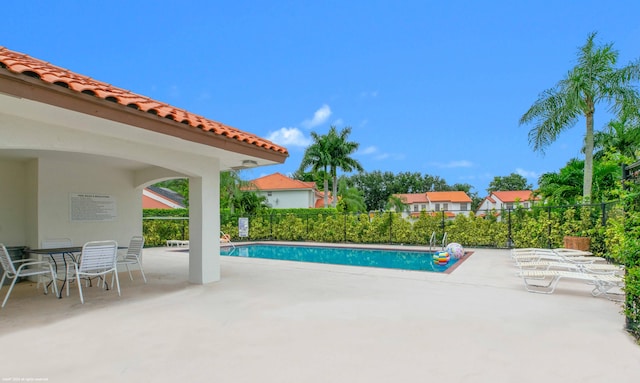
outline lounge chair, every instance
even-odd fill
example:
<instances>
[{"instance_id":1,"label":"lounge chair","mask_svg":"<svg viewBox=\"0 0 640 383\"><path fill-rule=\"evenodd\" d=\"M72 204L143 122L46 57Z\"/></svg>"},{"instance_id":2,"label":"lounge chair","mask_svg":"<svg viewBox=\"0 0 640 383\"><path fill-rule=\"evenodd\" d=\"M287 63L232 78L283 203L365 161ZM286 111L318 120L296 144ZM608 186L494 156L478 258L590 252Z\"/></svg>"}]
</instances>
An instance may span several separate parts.
<instances>
[{"instance_id":1,"label":"lounge chair","mask_svg":"<svg viewBox=\"0 0 640 383\"><path fill-rule=\"evenodd\" d=\"M523 262L550 261L556 261L576 263L586 264L590 263L594 263L598 261L607 262L604 258L586 255L591 253L577 251L573 252L561 251L557 251L554 249L513 249L511 255L517 265Z\"/></svg>"},{"instance_id":2,"label":"lounge chair","mask_svg":"<svg viewBox=\"0 0 640 383\"><path fill-rule=\"evenodd\" d=\"M524 280L526 290L530 292L549 294L553 293L560 279L571 279L581 281L593 285L592 296L598 296L603 295L609 299L612 299L612 295L608 292L613 288L622 288L624 284L622 276L610 274L598 274L589 272L581 271L549 270L523 270L518 273ZM549 282L546 284L536 284L529 282L532 280L539 282L542 280Z\"/></svg>"},{"instance_id":3,"label":"lounge chair","mask_svg":"<svg viewBox=\"0 0 640 383\"><path fill-rule=\"evenodd\" d=\"M558 269L572 271L581 271L593 273L614 274L623 274L625 270L623 266L601 263L579 263L560 261L535 261L531 262L520 262L517 266L522 270L543 270Z\"/></svg>"}]
</instances>

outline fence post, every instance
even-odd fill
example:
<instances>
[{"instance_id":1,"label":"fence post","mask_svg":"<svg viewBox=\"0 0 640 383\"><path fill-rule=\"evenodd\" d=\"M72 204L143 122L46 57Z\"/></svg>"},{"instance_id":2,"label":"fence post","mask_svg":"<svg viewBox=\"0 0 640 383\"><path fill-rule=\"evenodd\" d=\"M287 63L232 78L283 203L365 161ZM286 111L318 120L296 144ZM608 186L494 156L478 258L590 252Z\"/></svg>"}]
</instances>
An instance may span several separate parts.
<instances>
[{"instance_id":1,"label":"fence post","mask_svg":"<svg viewBox=\"0 0 640 383\"><path fill-rule=\"evenodd\" d=\"M344 212L344 242L347 242L347 212Z\"/></svg>"},{"instance_id":2,"label":"fence post","mask_svg":"<svg viewBox=\"0 0 640 383\"><path fill-rule=\"evenodd\" d=\"M511 210L512 209L508 209L508 233L507 246L508 248L512 248L513 247L512 232Z\"/></svg>"},{"instance_id":3,"label":"fence post","mask_svg":"<svg viewBox=\"0 0 640 383\"><path fill-rule=\"evenodd\" d=\"M269 216L270 218L270 240L273 240L273 212L271 212Z\"/></svg>"},{"instance_id":4,"label":"fence post","mask_svg":"<svg viewBox=\"0 0 640 383\"><path fill-rule=\"evenodd\" d=\"M392 213L393 212L389 211L389 244L392 244L392 222L393 218Z\"/></svg>"},{"instance_id":5,"label":"fence post","mask_svg":"<svg viewBox=\"0 0 640 383\"><path fill-rule=\"evenodd\" d=\"M606 213L606 205L603 201L601 204L602 217L601 215L601 222L603 227L606 226L606 220L607 222Z\"/></svg>"},{"instance_id":6,"label":"fence post","mask_svg":"<svg viewBox=\"0 0 640 383\"><path fill-rule=\"evenodd\" d=\"M548 218L549 222L548 227L548 248L552 248L551 237L552 228L551 219L551 208L549 205L548 210Z\"/></svg>"}]
</instances>

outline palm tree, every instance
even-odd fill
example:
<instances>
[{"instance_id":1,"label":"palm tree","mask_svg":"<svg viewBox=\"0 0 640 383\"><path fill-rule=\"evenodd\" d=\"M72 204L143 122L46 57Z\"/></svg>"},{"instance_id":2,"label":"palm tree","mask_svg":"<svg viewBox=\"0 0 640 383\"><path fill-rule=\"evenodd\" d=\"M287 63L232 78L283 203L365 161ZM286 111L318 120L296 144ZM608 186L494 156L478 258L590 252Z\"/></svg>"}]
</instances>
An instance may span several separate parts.
<instances>
[{"instance_id":1,"label":"palm tree","mask_svg":"<svg viewBox=\"0 0 640 383\"><path fill-rule=\"evenodd\" d=\"M234 213L235 201L239 201L241 194L240 177L236 171L226 171L220 173L220 190L221 208L229 208L232 215Z\"/></svg>"},{"instance_id":2,"label":"palm tree","mask_svg":"<svg viewBox=\"0 0 640 383\"><path fill-rule=\"evenodd\" d=\"M594 137L594 149L600 150L594 154L594 159L602 158L608 150L612 150L617 153L630 158L631 162L638 161L638 151L640 148L640 124L632 117L628 113L624 112L616 120L612 120L607 126L604 131L595 132Z\"/></svg>"},{"instance_id":3,"label":"palm tree","mask_svg":"<svg viewBox=\"0 0 640 383\"><path fill-rule=\"evenodd\" d=\"M625 105L639 105L638 92L631 83L640 79L640 60L619 69L614 68L618 57L618 51L613 49L613 44L609 43L602 46L596 46L594 42L596 32L589 34L585 45L578 50L578 64L570 70L566 77L558 82L555 87L545 90L520 120L520 125L534 123L533 127L529 132L529 141L535 151L544 152L545 147L553 143L561 132L574 126L580 117L586 117L586 130L584 138L585 154L583 185L583 197L585 204L590 201L592 189L594 134L594 115L596 106L602 102L609 104L614 112L619 113Z\"/></svg>"},{"instance_id":4,"label":"palm tree","mask_svg":"<svg viewBox=\"0 0 640 383\"><path fill-rule=\"evenodd\" d=\"M306 148L298 173L303 174L307 168L311 167L311 171L315 173L321 170L323 171L324 208L328 207L328 178L327 180L328 169L330 165L330 144L328 135L319 135L315 132L311 132L311 136L313 140L312 144Z\"/></svg>"},{"instance_id":5,"label":"palm tree","mask_svg":"<svg viewBox=\"0 0 640 383\"><path fill-rule=\"evenodd\" d=\"M359 143L348 141L348 137L351 132L351 127L346 127L338 133L335 126L330 126L330 129L327 135L329 143L329 165L332 178L333 196L332 206L335 208L337 203L337 169L347 172L350 172L355 170L360 171L364 170L360 163L356 160L350 157L359 148Z\"/></svg>"},{"instance_id":6,"label":"palm tree","mask_svg":"<svg viewBox=\"0 0 640 383\"><path fill-rule=\"evenodd\" d=\"M393 210L398 213L402 213L402 212L406 211L408 206L405 203L401 198L393 195L391 195L388 200L385 206L386 210Z\"/></svg>"},{"instance_id":7,"label":"palm tree","mask_svg":"<svg viewBox=\"0 0 640 383\"><path fill-rule=\"evenodd\" d=\"M361 191L354 187L351 187L350 188L345 178L341 178L339 182L339 192L340 200L337 206L342 208L342 211L347 212L366 212L366 206L363 195Z\"/></svg>"}]
</instances>

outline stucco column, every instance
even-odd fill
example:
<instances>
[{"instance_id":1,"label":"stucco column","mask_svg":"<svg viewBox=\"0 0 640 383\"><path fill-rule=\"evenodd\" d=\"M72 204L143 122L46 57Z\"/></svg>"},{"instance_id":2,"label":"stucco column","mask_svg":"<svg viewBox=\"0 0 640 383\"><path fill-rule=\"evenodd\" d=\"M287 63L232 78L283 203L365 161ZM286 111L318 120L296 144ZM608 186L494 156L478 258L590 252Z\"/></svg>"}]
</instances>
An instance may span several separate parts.
<instances>
[{"instance_id":1,"label":"stucco column","mask_svg":"<svg viewBox=\"0 0 640 383\"><path fill-rule=\"evenodd\" d=\"M219 240L220 224L219 195L219 164L217 161L209 166L206 173L200 177L190 177L189 186L189 282L197 284L203 284L220 280L220 244Z\"/></svg>"}]
</instances>

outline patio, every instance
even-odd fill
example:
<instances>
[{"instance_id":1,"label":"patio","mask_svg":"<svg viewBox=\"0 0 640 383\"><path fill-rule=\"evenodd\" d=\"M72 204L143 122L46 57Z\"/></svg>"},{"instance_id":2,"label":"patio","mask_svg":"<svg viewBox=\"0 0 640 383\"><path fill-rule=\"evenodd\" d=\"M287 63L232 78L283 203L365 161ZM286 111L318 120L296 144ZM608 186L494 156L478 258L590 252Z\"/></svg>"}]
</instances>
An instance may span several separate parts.
<instances>
[{"instance_id":1,"label":"patio","mask_svg":"<svg viewBox=\"0 0 640 383\"><path fill-rule=\"evenodd\" d=\"M76 287L63 300L44 295L29 282L19 284L0 315L0 343L5 348L0 364L0 376L5 382L31 378L57 382L95 379L99 381L336 382L382 382L433 381L456 382L634 382L640 379L640 348L625 331L621 304L590 296L590 286L562 280L552 296L527 293L506 250L479 249L450 275L441 274L223 257L220 282L202 285L188 283L188 254L175 248L145 248L144 265L149 283L145 285L136 271L131 282L126 272L120 273L122 296L94 288L85 289L85 304L81 306Z\"/></svg>"}]
</instances>

